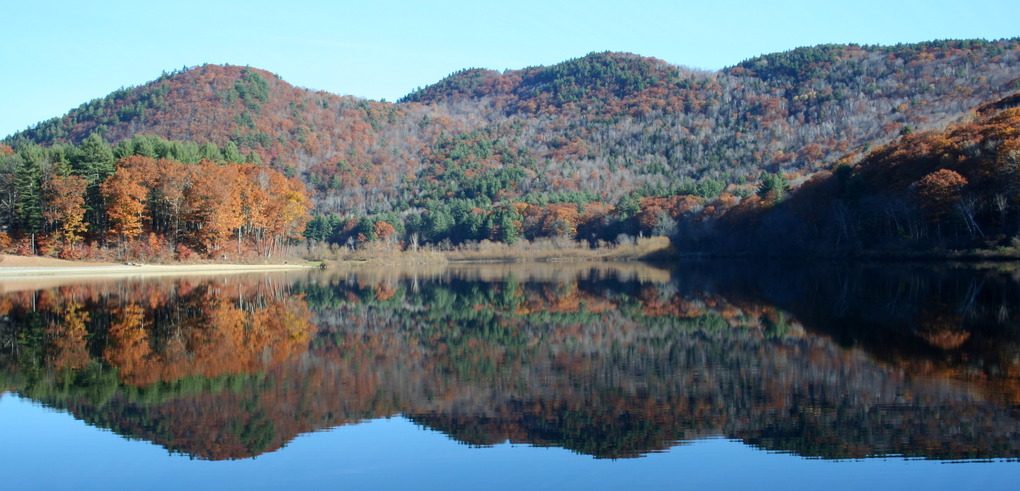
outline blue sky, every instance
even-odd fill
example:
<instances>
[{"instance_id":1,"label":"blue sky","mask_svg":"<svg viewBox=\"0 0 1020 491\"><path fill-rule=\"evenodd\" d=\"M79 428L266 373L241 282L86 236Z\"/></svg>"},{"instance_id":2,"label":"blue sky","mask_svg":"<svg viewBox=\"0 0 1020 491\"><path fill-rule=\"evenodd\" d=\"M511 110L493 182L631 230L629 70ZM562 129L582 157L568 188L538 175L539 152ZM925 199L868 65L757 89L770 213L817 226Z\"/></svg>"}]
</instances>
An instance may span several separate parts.
<instances>
[{"instance_id":1,"label":"blue sky","mask_svg":"<svg viewBox=\"0 0 1020 491\"><path fill-rule=\"evenodd\" d=\"M537 65L549 65L595 51L625 51L662 59L673 64L717 70L761 54L826 43L890 44L952 38L999 38L1020 36L1020 3L1015 0L897 1L810 2L787 0L753 1L600 1L521 0L512 2L456 1L405 2L389 0L333 1L306 0L225 2L215 1L44 1L12 2L0 9L2 56L0 63L0 136L8 135L118 89L147 83L166 71L207 63L247 65L265 69L298 86L367 98L393 100L462 68L516 69Z\"/></svg>"}]
</instances>

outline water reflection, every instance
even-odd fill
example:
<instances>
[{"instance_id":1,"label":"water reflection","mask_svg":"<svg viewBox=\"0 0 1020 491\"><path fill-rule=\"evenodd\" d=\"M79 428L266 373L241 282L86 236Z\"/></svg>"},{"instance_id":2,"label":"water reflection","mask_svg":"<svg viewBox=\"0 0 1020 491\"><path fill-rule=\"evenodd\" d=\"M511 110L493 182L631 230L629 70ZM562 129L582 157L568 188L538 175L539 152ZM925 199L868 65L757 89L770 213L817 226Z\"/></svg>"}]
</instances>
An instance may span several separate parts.
<instances>
[{"instance_id":1,"label":"water reflection","mask_svg":"<svg viewBox=\"0 0 1020 491\"><path fill-rule=\"evenodd\" d=\"M153 279L19 289L0 298L0 386L67 412L94 425L203 459L245 458L281 448L298 434L398 414L469 445L489 445L506 441L560 447L601 458L629 458L707 437L725 436L765 449L826 458L858 458L889 455L941 459L1020 458L1020 417L1017 412L1020 365L1018 273L993 269L775 264L701 264L668 271L641 264L607 266L493 266L192 279Z\"/></svg>"}]
</instances>

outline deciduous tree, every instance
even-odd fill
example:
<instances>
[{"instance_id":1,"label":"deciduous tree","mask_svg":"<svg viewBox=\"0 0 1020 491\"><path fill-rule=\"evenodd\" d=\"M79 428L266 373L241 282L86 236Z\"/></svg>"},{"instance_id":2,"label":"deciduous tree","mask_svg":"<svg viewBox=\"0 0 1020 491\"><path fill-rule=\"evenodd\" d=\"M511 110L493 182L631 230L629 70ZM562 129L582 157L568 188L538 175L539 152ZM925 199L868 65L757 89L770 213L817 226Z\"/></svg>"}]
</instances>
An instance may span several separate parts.
<instances>
[{"instance_id":1,"label":"deciduous tree","mask_svg":"<svg viewBox=\"0 0 1020 491\"><path fill-rule=\"evenodd\" d=\"M87 189L87 182L82 177L68 173L59 173L50 176L44 185L45 207L43 217L52 229L57 230L66 250L65 254L72 254L74 247L81 239L89 226L85 221L85 196Z\"/></svg>"}]
</instances>

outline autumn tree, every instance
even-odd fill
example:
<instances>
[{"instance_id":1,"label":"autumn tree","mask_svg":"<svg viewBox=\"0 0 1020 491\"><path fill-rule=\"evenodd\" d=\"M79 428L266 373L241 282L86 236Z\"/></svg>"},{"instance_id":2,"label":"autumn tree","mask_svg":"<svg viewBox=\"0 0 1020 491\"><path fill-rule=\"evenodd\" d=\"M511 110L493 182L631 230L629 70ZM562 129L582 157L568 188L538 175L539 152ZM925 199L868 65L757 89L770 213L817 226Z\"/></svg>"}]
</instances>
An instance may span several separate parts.
<instances>
[{"instance_id":1,"label":"autumn tree","mask_svg":"<svg viewBox=\"0 0 1020 491\"><path fill-rule=\"evenodd\" d=\"M157 164L159 171L151 185L150 202L153 226L153 230L164 234L168 240L171 247L175 247L179 241L182 228L182 220L184 215L187 195L192 185L194 173L190 171L187 165L165 159L158 159Z\"/></svg>"},{"instance_id":2,"label":"autumn tree","mask_svg":"<svg viewBox=\"0 0 1020 491\"><path fill-rule=\"evenodd\" d=\"M925 176L913 185L914 196L920 206L925 213L936 225L937 234L941 237L942 231L942 224L945 220L945 217L961 199L960 190L969 182L958 173L948 169L941 169Z\"/></svg>"},{"instance_id":3,"label":"autumn tree","mask_svg":"<svg viewBox=\"0 0 1020 491\"><path fill-rule=\"evenodd\" d=\"M374 233L377 239L382 241L389 242L394 235L396 229L390 223L383 221L376 221L374 225Z\"/></svg>"},{"instance_id":4,"label":"autumn tree","mask_svg":"<svg viewBox=\"0 0 1020 491\"><path fill-rule=\"evenodd\" d=\"M295 178L288 179L278 172L269 170L268 177L267 202L265 208L261 211L264 215L260 221L265 230L263 239L265 243L262 248L264 257L268 257L286 242L302 240L305 227L310 218L311 203L307 195L304 191L304 185ZM393 235L391 230L388 235Z\"/></svg>"},{"instance_id":5,"label":"autumn tree","mask_svg":"<svg viewBox=\"0 0 1020 491\"><path fill-rule=\"evenodd\" d=\"M64 255L73 255L74 246L81 240L88 227L85 218L86 211L85 202L85 197L87 189L87 181L79 176L70 174L66 169L58 171L49 177L44 185L45 206L43 216L50 228L56 230L64 245Z\"/></svg>"},{"instance_id":6,"label":"autumn tree","mask_svg":"<svg viewBox=\"0 0 1020 491\"><path fill-rule=\"evenodd\" d=\"M145 210L145 199L148 191L139 184L137 176L127 167L118 170L99 187L106 204L106 212L111 224L110 232L119 237L122 250L126 249L127 243L142 233L142 220Z\"/></svg>"},{"instance_id":7,"label":"autumn tree","mask_svg":"<svg viewBox=\"0 0 1020 491\"><path fill-rule=\"evenodd\" d=\"M239 193L241 206L240 211L241 224L237 231L238 247L246 240L251 241L257 248L261 254L268 256L270 247L268 230L270 226L270 221L275 219L270 212L270 208L279 203L271 203L269 194L270 190L270 183L273 173L270 169L249 165L238 167L239 173L234 185L233 191Z\"/></svg>"},{"instance_id":8,"label":"autumn tree","mask_svg":"<svg viewBox=\"0 0 1020 491\"><path fill-rule=\"evenodd\" d=\"M947 169L941 169L925 176L913 184L914 196L921 208L935 221L941 220L952 208L954 204L960 200L960 191L969 181L955 171Z\"/></svg>"},{"instance_id":9,"label":"autumn tree","mask_svg":"<svg viewBox=\"0 0 1020 491\"><path fill-rule=\"evenodd\" d=\"M577 205L573 203L558 203L548 205L542 223L542 231L545 235L553 237L567 237L572 238L576 235L577 225L580 219Z\"/></svg>"},{"instance_id":10,"label":"autumn tree","mask_svg":"<svg viewBox=\"0 0 1020 491\"><path fill-rule=\"evenodd\" d=\"M236 166L222 166L206 159L194 168L189 168L192 172L192 187L186 199L184 213L189 223L189 233L207 253L221 249L242 225L241 206L241 196L233 185L241 179ZM237 236L237 249L240 250L240 236Z\"/></svg>"}]
</instances>

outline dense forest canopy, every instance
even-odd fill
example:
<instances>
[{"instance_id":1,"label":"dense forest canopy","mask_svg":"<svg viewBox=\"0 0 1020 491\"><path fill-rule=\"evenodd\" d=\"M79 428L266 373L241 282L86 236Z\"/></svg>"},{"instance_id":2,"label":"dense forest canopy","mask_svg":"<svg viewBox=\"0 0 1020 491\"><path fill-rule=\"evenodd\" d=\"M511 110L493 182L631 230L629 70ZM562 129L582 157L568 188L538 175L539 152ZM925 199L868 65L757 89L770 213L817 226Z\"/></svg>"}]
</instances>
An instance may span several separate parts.
<instances>
[{"instance_id":1,"label":"dense forest canopy","mask_svg":"<svg viewBox=\"0 0 1020 491\"><path fill-rule=\"evenodd\" d=\"M200 160L253 164L302 184L311 218L303 236L309 240L354 246L376 241L458 244L485 240L508 242L550 237L609 243L640 234L677 235L685 217L719 218L730 207L753 209L791 197L787 191L820 172L835 172L840 162L850 165L895 139L975 117L974 109L1020 91L1020 38L1001 40L938 41L891 46L821 45L761 56L716 72L694 70L629 53L594 53L554 65L499 72L476 68L463 70L390 104L292 87L274 74L248 67L207 65L168 73L144 86L122 89L4 139L0 152L0 228L12 243L53 238L61 225L42 218L42 207L54 198L41 190L61 172L87 182L84 206L90 215L77 225L88 243L111 243L111 230L98 180L112 176L106 155L92 163L80 155L106 152L96 144L103 142L121 160L137 155L195 166ZM184 244L205 253L223 248L199 244ZM298 237L303 223L279 237ZM1004 191L1010 211L1016 198ZM969 227L982 226L975 215ZM149 230L165 237L167 229ZM1016 235L1002 227L1006 239Z\"/></svg>"},{"instance_id":2,"label":"dense forest canopy","mask_svg":"<svg viewBox=\"0 0 1020 491\"><path fill-rule=\"evenodd\" d=\"M7 208L4 216L13 235L0 230L0 248L12 247L18 254L54 253L66 258L93 257L116 253L123 257L141 257L149 259L187 259L200 254L210 257L257 255L270 258L289 240L301 239L311 205L304 184L273 169L253 162L245 162L231 142L222 149L213 144L176 143L146 134L122 141L113 149L95 132L78 145L22 146L18 152L0 147L0 167L5 173Z\"/></svg>"}]
</instances>

